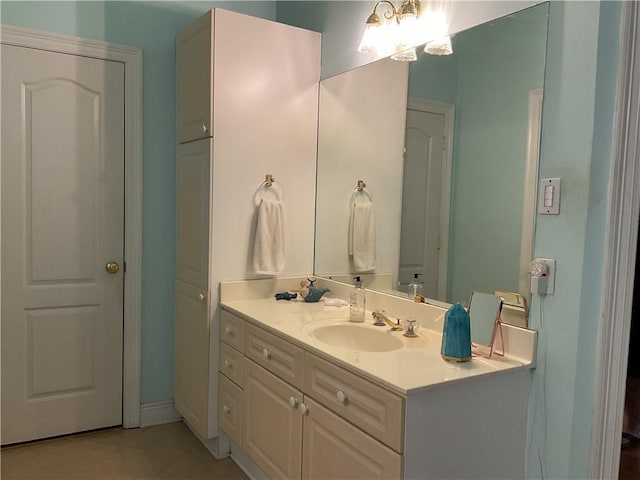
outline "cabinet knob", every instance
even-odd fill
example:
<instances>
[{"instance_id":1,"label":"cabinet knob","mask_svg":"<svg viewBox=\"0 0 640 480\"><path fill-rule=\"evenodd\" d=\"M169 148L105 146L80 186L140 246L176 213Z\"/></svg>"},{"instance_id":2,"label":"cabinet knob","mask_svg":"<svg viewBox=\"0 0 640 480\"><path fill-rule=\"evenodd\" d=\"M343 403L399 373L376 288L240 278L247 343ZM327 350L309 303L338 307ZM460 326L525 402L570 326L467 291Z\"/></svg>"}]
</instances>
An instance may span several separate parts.
<instances>
[{"instance_id":1,"label":"cabinet knob","mask_svg":"<svg viewBox=\"0 0 640 480\"><path fill-rule=\"evenodd\" d=\"M265 360L270 360L271 356L271 352L265 347L264 349L263 347L262 354L263 358L267 359Z\"/></svg>"},{"instance_id":2,"label":"cabinet knob","mask_svg":"<svg viewBox=\"0 0 640 480\"><path fill-rule=\"evenodd\" d=\"M338 390L336 396L337 401L340 403L345 403L347 399L347 394L344 392L340 390Z\"/></svg>"},{"instance_id":3,"label":"cabinet knob","mask_svg":"<svg viewBox=\"0 0 640 480\"><path fill-rule=\"evenodd\" d=\"M230 326L226 326L225 329L225 333L228 335L233 335L233 330Z\"/></svg>"},{"instance_id":4,"label":"cabinet knob","mask_svg":"<svg viewBox=\"0 0 640 480\"><path fill-rule=\"evenodd\" d=\"M199 299L202 301L204 301L206 297L206 295L205 294L201 292L200 294L199 292Z\"/></svg>"},{"instance_id":5,"label":"cabinet knob","mask_svg":"<svg viewBox=\"0 0 640 480\"><path fill-rule=\"evenodd\" d=\"M231 407L229 407L229 406L225 404L223 407L224 412L228 414L229 413L231 412Z\"/></svg>"},{"instance_id":6,"label":"cabinet knob","mask_svg":"<svg viewBox=\"0 0 640 480\"><path fill-rule=\"evenodd\" d=\"M296 408L298 405L298 399L292 396L290 396L289 399L289 403L292 408Z\"/></svg>"},{"instance_id":7,"label":"cabinet knob","mask_svg":"<svg viewBox=\"0 0 640 480\"><path fill-rule=\"evenodd\" d=\"M202 132L205 133L208 131L208 128L206 124L202 124Z\"/></svg>"},{"instance_id":8,"label":"cabinet knob","mask_svg":"<svg viewBox=\"0 0 640 480\"><path fill-rule=\"evenodd\" d=\"M232 362L228 360L225 360L224 363L225 367L230 368L232 367Z\"/></svg>"},{"instance_id":9,"label":"cabinet knob","mask_svg":"<svg viewBox=\"0 0 640 480\"><path fill-rule=\"evenodd\" d=\"M308 405L307 407L306 404L302 403L300 403L299 409L301 414L303 415L307 415L309 411Z\"/></svg>"}]
</instances>

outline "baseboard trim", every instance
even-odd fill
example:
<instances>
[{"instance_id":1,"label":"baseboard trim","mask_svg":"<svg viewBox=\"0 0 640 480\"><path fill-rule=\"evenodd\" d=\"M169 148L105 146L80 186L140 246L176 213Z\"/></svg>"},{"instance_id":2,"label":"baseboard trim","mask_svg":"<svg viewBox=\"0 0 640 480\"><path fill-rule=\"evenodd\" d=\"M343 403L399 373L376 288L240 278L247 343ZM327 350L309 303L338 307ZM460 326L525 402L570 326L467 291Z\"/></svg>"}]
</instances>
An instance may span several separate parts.
<instances>
[{"instance_id":1,"label":"baseboard trim","mask_svg":"<svg viewBox=\"0 0 640 480\"><path fill-rule=\"evenodd\" d=\"M269 480L269 478L260 467L237 445L232 441L230 442L231 454L231 458L248 477L252 480Z\"/></svg>"},{"instance_id":2,"label":"baseboard trim","mask_svg":"<svg viewBox=\"0 0 640 480\"><path fill-rule=\"evenodd\" d=\"M159 402L144 404L140 406L140 426L144 427L174 422L181 420L181 416L174 406L172 401L166 402Z\"/></svg>"}]
</instances>

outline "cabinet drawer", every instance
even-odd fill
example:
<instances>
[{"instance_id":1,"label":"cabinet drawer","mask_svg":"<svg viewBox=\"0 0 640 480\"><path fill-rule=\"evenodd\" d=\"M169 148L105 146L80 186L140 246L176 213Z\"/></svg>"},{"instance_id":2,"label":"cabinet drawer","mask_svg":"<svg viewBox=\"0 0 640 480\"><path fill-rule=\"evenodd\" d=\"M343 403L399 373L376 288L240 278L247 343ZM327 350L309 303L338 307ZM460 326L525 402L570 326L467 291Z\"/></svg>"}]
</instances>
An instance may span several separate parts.
<instances>
[{"instance_id":1,"label":"cabinet drawer","mask_svg":"<svg viewBox=\"0 0 640 480\"><path fill-rule=\"evenodd\" d=\"M243 352L244 346L244 332L245 324L244 320L224 310L221 310L220 323L220 339L227 344L233 347L238 351Z\"/></svg>"},{"instance_id":2,"label":"cabinet drawer","mask_svg":"<svg viewBox=\"0 0 640 480\"><path fill-rule=\"evenodd\" d=\"M304 418L303 435L303 445L309 445L313 448L303 448L302 478L311 480L338 479L402 479L402 456L323 407L306 396L304 402L309 410Z\"/></svg>"},{"instance_id":3,"label":"cabinet drawer","mask_svg":"<svg viewBox=\"0 0 640 480\"><path fill-rule=\"evenodd\" d=\"M244 363L244 356L239 352L230 347L224 343L220 343L220 355L219 359L220 361L219 370L231 380L242 387Z\"/></svg>"},{"instance_id":4,"label":"cabinet drawer","mask_svg":"<svg viewBox=\"0 0 640 480\"><path fill-rule=\"evenodd\" d=\"M243 391L236 385L223 375L219 375L218 413L218 426L223 431L238 445L242 445L243 413Z\"/></svg>"},{"instance_id":5,"label":"cabinet drawer","mask_svg":"<svg viewBox=\"0 0 640 480\"><path fill-rule=\"evenodd\" d=\"M299 389L302 389L304 369L304 351L288 342L279 338L274 335L252 325L246 323L245 340L245 355L290 384Z\"/></svg>"},{"instance_id":6,"label":"cabinet drawer","mask_svg":"<svg viewBox=\"0 0 640 480\"><path fill-rule=\"evenodd\" d=\"M376 385L361 377L351 373L310 353L306 353L305 359L304 392L334 412L357 426L397 452L403 453L404 399Z\"/></svg>"}]
</instances>

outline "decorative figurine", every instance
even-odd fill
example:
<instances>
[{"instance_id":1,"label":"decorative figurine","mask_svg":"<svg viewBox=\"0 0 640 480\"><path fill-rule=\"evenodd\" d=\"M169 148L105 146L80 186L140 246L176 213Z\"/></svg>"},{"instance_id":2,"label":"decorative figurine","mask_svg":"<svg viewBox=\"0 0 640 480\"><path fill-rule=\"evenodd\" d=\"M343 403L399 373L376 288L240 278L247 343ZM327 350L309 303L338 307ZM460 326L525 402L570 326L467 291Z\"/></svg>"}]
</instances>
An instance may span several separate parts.
<instances>
[{"instance_id":1,"label":"decorative figurine","mask_svg":"<svg viewBox=\"0 0 640 480\"><path fill-rule=\"evenodd\" d=\"M314 286L313 284L315 281L308 278L307 277L307 281L303 280L300 283L301 288L293 291L299 293L305 302L312 303L318 302L322 296L331 290L327 288L319 288Z\"/></svg>"}]
</instances>

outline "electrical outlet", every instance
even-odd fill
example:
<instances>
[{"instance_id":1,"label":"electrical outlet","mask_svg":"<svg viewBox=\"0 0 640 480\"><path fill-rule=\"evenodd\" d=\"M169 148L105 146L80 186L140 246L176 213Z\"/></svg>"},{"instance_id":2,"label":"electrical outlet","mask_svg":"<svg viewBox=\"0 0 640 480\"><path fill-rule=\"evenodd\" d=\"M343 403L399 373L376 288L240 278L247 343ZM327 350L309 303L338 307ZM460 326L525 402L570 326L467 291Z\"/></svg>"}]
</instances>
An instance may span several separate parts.
<instances>
[{"instance_id":1,"label":"electrical outlet","mask_svg":"<svg viewBox=\"0 0 640 480\"><path fill-rule=\"evenodd\" d=\"M556 260L548 258L537 258L532 261L531 293L542 295L554 295L555 291L555 282ZM545 264L543 268L540 268L541 264Z\"/></svg>"}]
</instances>

